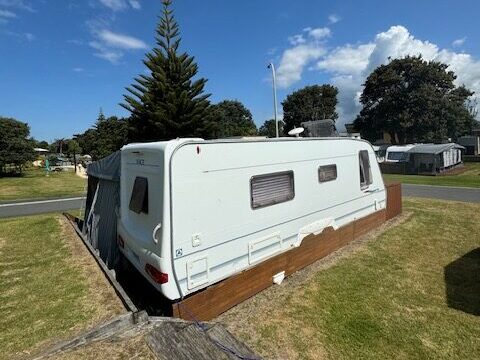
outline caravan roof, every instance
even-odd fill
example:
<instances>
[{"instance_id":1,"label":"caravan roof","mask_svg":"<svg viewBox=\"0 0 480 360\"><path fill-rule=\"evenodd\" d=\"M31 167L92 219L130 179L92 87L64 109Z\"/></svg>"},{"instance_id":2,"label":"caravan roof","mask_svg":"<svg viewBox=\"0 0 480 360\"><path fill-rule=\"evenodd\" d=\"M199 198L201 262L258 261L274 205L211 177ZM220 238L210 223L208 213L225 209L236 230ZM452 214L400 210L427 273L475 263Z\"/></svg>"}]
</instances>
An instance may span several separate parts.
<instances>
[{"instance_id":1,"label":"caravan roof","mask_svg":"<svg viewBox=\"0 0 480 360\"><path fill-rule=\"evenodd\" d=\"M439 154L445 151L453 148L456 149L465 149L464 147L455 143L449 143L445 144L420 144L416 145L407 152L411 153L415 153L434 154Z\"/></svg>"}]
</instances>

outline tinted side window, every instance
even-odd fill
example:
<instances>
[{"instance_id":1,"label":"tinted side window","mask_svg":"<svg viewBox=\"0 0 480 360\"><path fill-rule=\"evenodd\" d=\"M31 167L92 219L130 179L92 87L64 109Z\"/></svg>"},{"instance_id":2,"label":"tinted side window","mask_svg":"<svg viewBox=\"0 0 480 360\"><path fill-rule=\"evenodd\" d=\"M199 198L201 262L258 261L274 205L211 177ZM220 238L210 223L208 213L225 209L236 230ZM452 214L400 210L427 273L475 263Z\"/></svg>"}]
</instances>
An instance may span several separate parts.
<instances>
[{"instance_id":1,"label":"tinted side window","mask_svg":"<svg viewBox=\"0 0 480 360\"><path fill-rule=\"evenodd\" d=\"M336 164L332 164L330 165L320 166L318 169L318 178L320 183L335 180L337 177L337 168Z\"/></svg>"},{"instance_id":2,"label":"tinted side window","mask_svg":"<svg viewBox=\"0 0 480 360\"><path fill-rule=\"evenodd\" d=\"M147 178L143 177L136 177L132 191L131 197L129 205L129 209L133 211L138 214L144 212L142 213L148 214L148 182Z\"/></svg>"},{"instance_id":3,"label":"tinted side window","mask_svg":"<svg viewBox=\"0 0 480 360\"><path fill-rule=\"evenodd\" d=\"M361 150L359 153L359 158L360 178L361 188L363 189L369 186L372 182L372 177L369 159L368 152L367 150Z\"/></svg>"},{"instance_id":4,"label":"tinted side window","mask_svg":"<svg viewBox=\"0 0 480 360\"><path fill-rule=\"evenodd\" d=\"M294 198L294 180L293 171L286 171L288 172L283 172L260 175L252 177L250 182L251 202L251 207L255 209L288 201Z\"/></svg>"}]
</instances>

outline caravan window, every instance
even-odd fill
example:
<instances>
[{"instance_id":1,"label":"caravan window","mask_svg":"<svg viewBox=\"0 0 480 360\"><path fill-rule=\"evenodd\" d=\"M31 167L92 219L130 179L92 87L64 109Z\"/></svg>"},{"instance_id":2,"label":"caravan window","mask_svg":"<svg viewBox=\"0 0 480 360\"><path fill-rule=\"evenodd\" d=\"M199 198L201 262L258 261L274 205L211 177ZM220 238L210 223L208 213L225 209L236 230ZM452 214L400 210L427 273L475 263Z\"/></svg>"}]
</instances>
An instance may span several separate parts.
<instances>
[{"instance_id":1,"label":"caravan window","mask_svg":"<svg viewBox=\"0 0 480 360\"><path fill-rule=\"evenodd\" d=\"M388 160L397 161L402 161L406 160L407 153L405 152L397 152L391 151L393 152L388 152Z\"/></svg>"},{"instance_id":2,"label":"caravan window","mask_svg":"<svg viewBox=\"0 0 480 360\"><path fill-rule=\"evenodd\" d=\"M369 159L368 151L366 150L361 150L359 153L359 159L360 177L361 189L365 189L366 188L371 184L372 184L372 176Z\"/></svg>"},{"instance_id":3,"label":"caravan window","mask_svg":"<svg viewBox=\"0 0 480 360\"><path fill-rule=\"evenodd\" d=\"M336 164L330 164L332 165L319 166L318 171L318 178L320 183L331 181L336 179L337 177L337 168Z\"/></svg>"},{"instance_id":4,"label":"caravan window","mask_svg":"<svg viewBox=\"0 0 480 360\"><path fill-rule=\"evenodd\" d=\"M143 177L136 177L134 183L130 200L129 209L133 211L138 214L144 212L142 213L148 214L148 182L147 178Z\"/></svg>"},{"instance_id":5,"label":"caravan window","mask_svg":"<svg viewBox=\"0 0 480 360\"><path fill-rule=\"evenodd\" d=\"M260 208L288 201L294 199L294 178L293 171L285 171L287 172L282 172L253 176L250 181L251 201L251 205L252 209Z\"/></svg>"}]
</instances>

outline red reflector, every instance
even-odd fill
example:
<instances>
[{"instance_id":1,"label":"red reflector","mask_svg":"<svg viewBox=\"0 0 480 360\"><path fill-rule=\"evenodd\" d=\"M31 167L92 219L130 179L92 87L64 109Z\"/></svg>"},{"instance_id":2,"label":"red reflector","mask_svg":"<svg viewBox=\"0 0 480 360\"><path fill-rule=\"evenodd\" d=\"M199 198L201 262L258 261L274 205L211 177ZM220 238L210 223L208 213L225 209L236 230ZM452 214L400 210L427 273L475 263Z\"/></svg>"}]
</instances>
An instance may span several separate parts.
<instances>
[{"instance_id":1,"label":"red reflector","mask_svg":"<svg viewBox=\"0 0 480 360\"><path fill-rule=\"evenodd\" d=\"M117 245L118 243L119 247L124 248L124 242L123 238L119 235L117 235Z\"/></svg>"},{"instance_id":2,"label":"red reflector","mask_svg":"<svg viewBox=\"0 0 480 360\"><path fill-rule=\"evenodd\" d=\"M200 152L200 148L198 145L196 148L197 154L201 153Z\"/></svg>"},{"instance_id":3,"label":"red reflector","mask_svg":"<svg viewBox=\"0 0 480 360\"><path fill-rule=\"evenodd\" d=\"M147 273L156 283L163 284L168 282L168 274L164 273L161 272L151 265L146 263L145 270Z\"/></svg>"}]
</instances>

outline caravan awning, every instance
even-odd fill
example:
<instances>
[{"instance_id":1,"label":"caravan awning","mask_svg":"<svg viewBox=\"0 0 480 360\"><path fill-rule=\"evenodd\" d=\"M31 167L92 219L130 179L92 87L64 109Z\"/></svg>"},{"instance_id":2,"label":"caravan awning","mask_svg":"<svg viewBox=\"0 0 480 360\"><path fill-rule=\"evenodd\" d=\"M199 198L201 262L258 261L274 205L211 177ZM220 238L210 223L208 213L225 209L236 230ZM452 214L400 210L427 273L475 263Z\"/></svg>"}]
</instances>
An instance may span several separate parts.
<instances>
[{"instance_id":1,"label":"caravan awning","mask_svg":"<svg viewBox=\"0 0 480 360\"><path fill-rule=\"evenodd\" d=\"M427 154L440 154L445 151L449 150L453 148L456 149L465 150L465 147L455 143L449 143L447 144L423 144L415 145L414 147L407 151L408 153Z\"/></svg>"},{"instance_id":2,"label":"caravan awning","mask_svg":"<svg viewBox=\"0 0 480 360\"><path fill-rule=\"evenodd\" d=\"M119 181L120 177L121 157L120 151L116 151L108 156L92 163L87 165L87 172L88 176L92 176L101 179L109 180L114 181Z\"/></svg>"}]
</instances>

